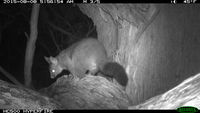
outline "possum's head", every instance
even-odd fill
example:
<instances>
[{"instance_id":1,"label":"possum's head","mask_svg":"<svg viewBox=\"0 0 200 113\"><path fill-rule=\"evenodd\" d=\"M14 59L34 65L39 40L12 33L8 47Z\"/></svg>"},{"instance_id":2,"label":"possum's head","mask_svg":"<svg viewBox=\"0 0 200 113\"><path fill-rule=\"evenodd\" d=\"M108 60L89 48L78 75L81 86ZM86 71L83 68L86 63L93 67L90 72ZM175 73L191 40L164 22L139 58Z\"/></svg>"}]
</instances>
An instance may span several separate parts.
<instances>
[{"instance_id":1,"label":"possum's head","mask_svg":"<svg viewBox=\"0 0 200 113\"><path fill-rule=\"evenodd\" d=\"M49 56L51 57L44 57L45 59L49 64L49 68L50 74L52 79L56 77L59 73L61 73L63 69L62 68L59 64L57 59L53 57Z\"/></svg>"}]
</instances>

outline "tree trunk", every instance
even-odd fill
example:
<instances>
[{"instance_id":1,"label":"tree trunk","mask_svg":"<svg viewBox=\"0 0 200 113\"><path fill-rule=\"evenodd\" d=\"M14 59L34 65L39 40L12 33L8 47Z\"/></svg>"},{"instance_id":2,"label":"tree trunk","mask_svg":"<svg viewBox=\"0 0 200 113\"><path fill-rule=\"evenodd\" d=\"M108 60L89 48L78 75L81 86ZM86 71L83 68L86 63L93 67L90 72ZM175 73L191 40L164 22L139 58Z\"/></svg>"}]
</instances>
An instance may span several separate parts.
<instances>
[{"instance_id":1,"label":"tree trunk","mask_svg":"<svg viewBox=\"0 0 200 113\"><path fill-rule=\"evenodd\" d=\"M32 10L30 25L30 33L31 33L29 38L27 37L28 38L27 43L27 45L25 55L25 59L24 72L24 76L25 86L27 87L31 87L32 77L31 72L32 68L33 60L35 49L35 45L37 38L38 33L37 30L38 19L39 13L39 9L40 5L38 4L34 4Z\"/></svg>"}]
</instances>

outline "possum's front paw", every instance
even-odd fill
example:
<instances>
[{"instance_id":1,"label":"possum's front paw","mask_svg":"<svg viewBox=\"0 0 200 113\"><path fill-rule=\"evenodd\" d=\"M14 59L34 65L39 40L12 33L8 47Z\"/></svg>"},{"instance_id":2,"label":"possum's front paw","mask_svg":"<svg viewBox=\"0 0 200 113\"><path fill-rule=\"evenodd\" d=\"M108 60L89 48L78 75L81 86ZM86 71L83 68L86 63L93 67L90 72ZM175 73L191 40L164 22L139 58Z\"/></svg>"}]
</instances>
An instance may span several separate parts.
<instances>
[{"instance_id":1,"label":"possum's front paw","mask_svg":"<svg viewBox=\"0 0 200 113\"><path fill-rule=\"evenodd\" d=\"M64 75L65 78L70 80L74 79L74 76L71 74L67 75Z\"/></svg>"},{"instance_id":2,"label":"possum's front paw","mask_svg":"<svg viewBox=\"0 0 200 113\"><path fill-rule=\"evenodd\" d=\"M74 82L74 80L78 81L80 79L78 77L71 74L67 74L69 75L64 75L64 76L67 80L72 81L73 80Z\"/></svg>"}]
</instances>

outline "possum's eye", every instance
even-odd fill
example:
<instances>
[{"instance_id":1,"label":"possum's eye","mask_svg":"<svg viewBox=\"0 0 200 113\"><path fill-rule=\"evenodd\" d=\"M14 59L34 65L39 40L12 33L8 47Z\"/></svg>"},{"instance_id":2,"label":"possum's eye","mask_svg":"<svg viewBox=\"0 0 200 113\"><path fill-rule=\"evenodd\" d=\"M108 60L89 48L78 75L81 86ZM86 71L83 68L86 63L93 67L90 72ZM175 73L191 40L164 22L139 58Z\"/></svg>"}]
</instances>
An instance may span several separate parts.
<instances>
[{"instance_id":1,"label":"possum's eye","mask_svg":"<svg viewBox=\"0 0 200 113\"><path fill-rule=\"evenodd\" d=\"M51 70L52 73L56 73L55 72L54 68L53 70Z\"/></svg>"}]
</instances>

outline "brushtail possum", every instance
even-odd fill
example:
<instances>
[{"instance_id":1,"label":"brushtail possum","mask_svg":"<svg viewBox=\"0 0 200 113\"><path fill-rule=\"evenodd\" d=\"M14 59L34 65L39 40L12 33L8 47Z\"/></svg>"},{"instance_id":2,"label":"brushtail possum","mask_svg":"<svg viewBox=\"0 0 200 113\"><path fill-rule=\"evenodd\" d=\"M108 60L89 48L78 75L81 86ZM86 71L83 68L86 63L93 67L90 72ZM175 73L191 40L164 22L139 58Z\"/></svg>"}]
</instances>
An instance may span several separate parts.
<instances>
[{"instance_id":1,"label":"brushtail possum","mask_svg":"<svg viewBox=\"0 0 200 113\"><path fill-rule=\"evenodd\" d=\"M69 70L72 74L73 75L80 77L78 78L83 78L88 71L91 75L95 75L98 73L100 73L104 75L113 79L114 78L120 85L125 86L127 85L128 79L127 75L124 68L119 64L115 62L110 62L107 55L106 51L104 47L97 39L91 38L87 38L77 42L68 48L62 51L55 57L45 57L45 59L49 64L49 66L51 78L55 78L56 76L64 70Z\"/></svg>"}]
</instances>

